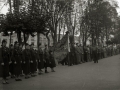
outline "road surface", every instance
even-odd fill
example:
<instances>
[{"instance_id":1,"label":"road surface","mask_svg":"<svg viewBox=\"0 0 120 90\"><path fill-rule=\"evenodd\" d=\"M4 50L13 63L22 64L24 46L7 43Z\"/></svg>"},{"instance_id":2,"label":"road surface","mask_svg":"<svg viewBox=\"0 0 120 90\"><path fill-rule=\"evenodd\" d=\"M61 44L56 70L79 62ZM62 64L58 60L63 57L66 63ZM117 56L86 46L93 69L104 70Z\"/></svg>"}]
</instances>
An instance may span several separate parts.
<instances>
[{"instance_id":1,"label":"road surface","mask_svg":"<svg viewBox=\"0 0 120 90\"><path fill-rule=\"evenodd\" d=\"M56 72L50 72L52 70L48 69L48 70L50 73L47 74L43 73L42 75L38 75L27 80L22 77L22 81L18 82L17 82L13 79L9 79L9 83L11 84L5 85L0 84L0 90L120 90L120 55L116 55L118 56L114 56L107 58L99 60L99 63L96 64L92 62L88 62L83 64L71 66L64 66L60 65L55 68Z\"/></svg>"}]
</instances>

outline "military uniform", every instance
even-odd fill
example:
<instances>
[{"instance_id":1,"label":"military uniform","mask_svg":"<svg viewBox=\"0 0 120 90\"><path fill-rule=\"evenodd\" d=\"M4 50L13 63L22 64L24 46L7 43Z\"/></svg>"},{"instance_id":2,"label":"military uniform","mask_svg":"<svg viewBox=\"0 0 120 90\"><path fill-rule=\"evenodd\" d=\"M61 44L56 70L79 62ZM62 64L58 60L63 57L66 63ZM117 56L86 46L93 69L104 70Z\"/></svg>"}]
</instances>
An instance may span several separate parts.
<instances>
[{"instance_id":1,"label":"military uniform","mask_svg":"<svg viewBox=\"0 0 120 90\"><path fill-rule=\"evenodd\" d=\"M23 52L24 58L24 62L23 60L24 65L24 69L23 72L26 76L27 75L30 73L30 64L31 58L31 54L29 49L25 49Z\"/></svg>"},{"instance_id":2,"label":"military uniform","mask_svg":"<svg viewBox=\"0 0 120 90\"><path fill-rule=\"evenodd\" d=\"M14 48L14 54L13 52L15 63L16 61L15 66L15 75L18 76L21 74L22 68L21 66L22 60L20 56L20 53L19 48Z\"/></svg>"},{"instance_id":3,"label":"military uniform","mask_svg":"<svg viewBox=\"0 0 120 90\"><path fill-rule=\"evenodd\" d=\"M88 62L88 52L87 47L84 47L84 58L85 62Z\"/></svg>"},{"instance_id":4,"label":"military uniform","mask_svg":"<svg viewBox=\"0 0 120 90\"><path fill-rule=\"evenodd\" d=\"M24 58L23 51L20 47L19 49L19 53L21 61L21 65L22 71L21 69L21 74L23 74L24 66L24 62L23 64Z\"/></svg>"},{"instance_id":5,"label":"military uniform","mask_svg":"<svg viewBox=\"0 0 120 90\"><path fill-rule=\"evenodd\" d=\"M30 67L31 73L34 73L36 71L37 67L37 60L36 62L37 59L35 54L36 54L34 49L30 49L31 56L31 60Z\"/></svg>"},{"instance_id":6,"label":"military uniform","mask_svg":"<svg viewBox=\"0 0 120 90\"><path fill-rule=\"evenodd\" d=\"M1 56L2 52L2 49L0 47L0 77L2 77L2 64L1 66L2 60L2 54Z\"/></svg>"},{"instance_id":7,"label":"military uniform","mask_svg":"<svg viewBox=\"0 0 120 90\"><path fill-rule=\"evenodd\" d=\"M2 59L1 57L2 60L0 61L5 64L3 65L2 66L2 75L4 80L6 80L6 77L9 76L9 61L10 63L9 54L9 49L7 47L3 47L2 45L1 52Z\"/></svg>"},{"instance_id":8,"label":"military uniform","mask_svg":"<svg viewBox=\"0 0 120 90\"><path fill-rule=\"evenodd\" d=\"M93 59L93 52L92 54L93 47L91 45L90 50L90 54L91 62Z\"/></svg>"},{"instance_id":9,"label":"military uniform","mask_svg":"<svg viewBox=\"0 0 120 90\"><path fill-rule=\"evenodd\" d=\"M10 72L12 76L10 77L12 78L14 74L15 76L14 68L15 70L15 66L14 62L15 62L14 56L13 52L14 54L14 49L10 49L10 62L11 60L10 68Z\"/></svg>"},{"instance_id":10,"label":"military uniform","mask_svg":"<svg viewBox=\"0 0 120 90\"><path fill-rule=\"evenodd\" d=\"M85 62L84 59L84 52L83 47L80 47L81 53L81 62L84 63Z\"/></svg>"},{"instance_id":11,"label":"military uniform","mask_svg":"<svg viewBox=\"0 0 120 90\"><path fill-rule=\"evenodd\" d=\"M77 62L77 64L80 64L81 62L80 58L81 60L80 54L80 50L78 46L75 47L75 51Z\"/></svg>"},{"instance_id":12,"label":"military uniform","mask_svg":"<svg viewBox=\"0 0 120 90\"><path fill-rule=\"evenodd\" d=\"M52 68L56 67L54 56L50 53L49 57L50 61L50 68Z\"/></svg>"},{"instance_id":13,"label":"military uniform","mask_svg":"<svg viewBox=\"0 0 120 90\"><path fill-rule=\"evenodd\" d=\"M38 69L40 70L44 68L44 53L42 49L43 48L39 48L37 52L38 56Z\"/></svg>"},{"instance_id":14,"label":"military uniform","mask_svg":"<svg viewBox=\"0 0 120 90\"><path fill-rule=\"evenodd\" d=\"M44 50L44 58L45 62L44 65L45 69L45 73L47 73L47 67L50 67L50 62L49 55L49 51L46 47Z\"/></svg>"},{"instance_id":15,"label":"military uniform","mask_svg":"<svg viewBox=\"0 0 120 90\"><path fill-rule=\"evenodd\" d=\"M98 52L99 54L98 49L97 47L93 47L93 52L92 50L93 56L94 63L98 63Z\"/></svg>"},{"instance_id":16,"label":"military uniform","mask_svg":"<svg viewBox=\"0 0 120 90\"><path fill-rule=\"evenodd\" d=\"M88 50L87 55L87 60L90 61L91 61L90 53L90 49L91 48L87 47L87 52Z\"/></svg>"}]
</instances>

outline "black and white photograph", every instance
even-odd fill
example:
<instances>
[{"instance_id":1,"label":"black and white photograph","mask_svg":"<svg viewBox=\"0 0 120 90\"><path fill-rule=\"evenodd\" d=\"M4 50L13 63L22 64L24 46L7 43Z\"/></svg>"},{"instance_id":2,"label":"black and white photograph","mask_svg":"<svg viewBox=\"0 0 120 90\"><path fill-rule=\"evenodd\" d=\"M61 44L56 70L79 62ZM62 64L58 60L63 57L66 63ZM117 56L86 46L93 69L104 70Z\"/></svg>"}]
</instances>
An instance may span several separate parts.
<instances>
[{"instance_id":1,"label":"black and white photograph","mask_svg":"<svg viewBox=\"0 0 120 90\"><path fill-rule=\"evenodd\" d=\"M120 0L0 0L0 90L120 90Z\"/></svg>"}]
</instances>

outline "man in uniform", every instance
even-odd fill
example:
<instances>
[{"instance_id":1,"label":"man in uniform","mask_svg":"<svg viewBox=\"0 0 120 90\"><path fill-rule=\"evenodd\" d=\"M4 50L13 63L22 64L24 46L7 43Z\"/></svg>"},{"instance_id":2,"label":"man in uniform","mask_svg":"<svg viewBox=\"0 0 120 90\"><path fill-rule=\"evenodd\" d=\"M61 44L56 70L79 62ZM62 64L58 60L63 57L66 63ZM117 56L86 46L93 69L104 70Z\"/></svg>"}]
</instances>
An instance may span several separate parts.
<instances>
[{"instance_id":1,"label":"man in uniform","mask_svg":"<svg viewBox=\"0 0 120 90\"><path fill-rule=\"evenodd\" d=\"M22 42L19 46L19 50L21 62L22 62L21 65L22 70L21 71L21 76L24 76L23 72L24 66L24 62L23 64L24 58L23 51L22 47L23 49L23 45Z\"/></svg>"},{"instance_id":2,"label":"man in uniform","mask_svg":"<svg viewBox=\"0 0 120 90\"><path fill-rule=\"evenodd\" d=\"M88 51L86 46L84 46L84 58L85 62L88 62Z\"/></svg>"},{"instance_id":3,"label":"man in uniform","mask_svg":"<svg viewBox=\"0 0 120 90\"><path fill-rule=\"evenodd\" d=\"M15 69L15 73L16 79L14 80L18 81L22 81L21 80L19 77L21 73L22 69L21 64L22 66L21 62L22 63L20 55L19 47L19 43L17 42L16 41L14 45L14 49L13 54L14 58L15 62L14 60L15 67L14 71Z\"/></svg>"},{"instance_id":4,"label":"man in uniform","mask_svg":"<svg viewBox=\"0 0 120 90\"><path fill-rule=\"evenodd\" d=\"M39 45L39 47L37 52L37 56L38 60L37 58L38 62L38 66L39 74L38 72L39 75L42 74L43 71L42 70L44 67L44 53L41 46L41 42Z\"/></svg>"},{"instance_id":5,"label":"man in uniform","mask_svg":"<svg viewBox=\"0 0 120 90\"><path fill-rule=\"evenodd\" d=\"M94 46L93 49L92 54L93 52L93 59L94 63L98 63L98 50L97 46Z\"/></svg>"},{"instance_id":6,"label":"man in uniform","mask_svg":"<svg viewBox=\"0 0 120 90\"><path fill-rule=\"evenodd\" d=\"M47 70L47 66L48 68L50 63L49 56L49 52L48 47L49 46L45 45L44 54L45 64L44 68L45 66L45 73L49 73Z\"/></svg>"},{"instance_id":7,"label":"man in uniform","mask_svg":"<svg viewBox=\"0 0 120 90\"><path fill-rule=\"evenodd\" d=\"M14 72L15 66L14 61L15 63L13 52L14 54L14 47L11 43L10 47L9 52L10 50L10 62L11 60L10 68L11 78L15 78L15 75L14 77L15 73Z\"/></svg>"},{"instance_id":8,"label":"man in uniform","mask_svg":"<svg viewBox=\"0 0 120 90\"><path fill-rule=\"evenodd\" d=\"M35 73L37 66L36 57L35 53L36 55L34 48L33 50L34 44L31 44L30 48L31 58L30 66L31 74L32 77L37 76L33 73Z\"/></svg>"},{"instance_id":9,"label":"man in uniform","mask_svg":"<svg viewBox=\"0 0 120 90\"><path fill-rule=\"evenodd\" d=\"M75 63L80 64L81 63L80 58L80 50L77 42L75 49L75 51L77 62Z\"/></svg>"},{"instance_id":10,"label":"man in uniform","mask_svg":"<svg viewBox=\"0 0 120 90\"><path fill-rule=\"evenodd\" d=\"M31 56L29 43L28 45L26 42L25 49L23 52L24 58L23 64L24 62L24 70L23 71L25 75L25 79L31 78L29 77L30 71L30 66Z\"/></svg>"},{"instance_id":11,"label":"man in uniform","mask_svg":"<svg viewBox=\"0 0 120 90\"><path fill-rule=\"evenodd\" d=\"M81 62L84 63L85 62L84 59L84 53L83 46L80 45L80 49L81 53L80 56L81 54Z\"/></svg>"},{"instance_id":12,"label":"man in uniform","mask_svg":"<svg viewBox=\"0 0 120 90\"><path fill-rule=\"evenodd\" d=\"M7 81L7 77L9 74L9 66L10 62L9 57L9 50L6 46L7 43L4 39L2 42L2 47L1 54L2 58L1 56L2 61L1 59L2 64L1 62L2 68L2 74L3 80L3 84L9 84Z\"/></svg>"}]
</instances>

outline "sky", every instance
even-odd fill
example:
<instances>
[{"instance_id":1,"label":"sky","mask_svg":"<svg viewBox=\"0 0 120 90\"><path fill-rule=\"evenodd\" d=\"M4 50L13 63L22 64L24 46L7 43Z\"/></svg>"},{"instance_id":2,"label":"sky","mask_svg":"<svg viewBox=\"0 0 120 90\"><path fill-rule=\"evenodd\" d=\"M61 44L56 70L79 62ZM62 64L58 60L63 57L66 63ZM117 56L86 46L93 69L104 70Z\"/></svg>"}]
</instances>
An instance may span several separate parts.
<instances>
[{"instance_id":1,"label":"sky","mask_svg":"<svg viewBox=\"0 0 120 90\"><path fill-rule=\"evenodd\" d=\"M6 14L7 11L8 13L8 6L9 8L8 4L7 6L2 8L2 9L1 11L0 9L0 13L5 14ZM117 9L119 16L120 14L120 0L114 0L118 2L118 4L119 8ZM1 8L3 5L3 3L0 3L0 8L1 10ZM2 1L3 2L7 2L7 0L0 0L0 2ZM113 0L108 0L111 1Z\"/></svg>"},{"instance_id":2,"label":"sky","mask_svg":"<svg viewBox=\"0 0 120 90\"><path fill-rule=\"evenodd\" d=\"M116 0L118 3L119 8L117 9L119 16L120 14L120 0Z\"/></svg>"}]
</instances>

